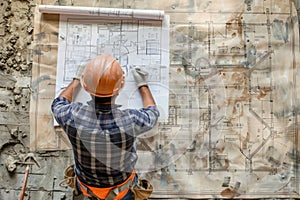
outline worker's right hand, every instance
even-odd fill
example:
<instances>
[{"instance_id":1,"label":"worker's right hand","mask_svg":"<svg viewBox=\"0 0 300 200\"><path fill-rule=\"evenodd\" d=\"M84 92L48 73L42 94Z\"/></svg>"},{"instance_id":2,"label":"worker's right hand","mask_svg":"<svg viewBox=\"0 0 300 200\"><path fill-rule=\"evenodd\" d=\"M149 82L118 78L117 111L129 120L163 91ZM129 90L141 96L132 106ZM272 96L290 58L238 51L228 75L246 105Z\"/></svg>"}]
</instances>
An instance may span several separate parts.
<instances>
[{"instance_id":1,"label":"worker's right hand","mask_svg":"<svg viewBox=\"0 0 300 200\"><path fill-rule=\"evenodd\" d=\"M139 67L134 67L132 70L133 76L138 87L138 88L142 86L147 86L148 84L148 72L147 72Z\"/></svg>"},{"instance_id":2,"label":"worker's right hand","mask_svg":"<svg viewBox=\"0 0 300 200\"><path fill-rule=\"evenodd\" d=\"M80 80L83 72L86 66L86 64L80 64L77 68L77 70L75 76L74 75L73 79L77 79Z\"/></svg>"}]
</instances>

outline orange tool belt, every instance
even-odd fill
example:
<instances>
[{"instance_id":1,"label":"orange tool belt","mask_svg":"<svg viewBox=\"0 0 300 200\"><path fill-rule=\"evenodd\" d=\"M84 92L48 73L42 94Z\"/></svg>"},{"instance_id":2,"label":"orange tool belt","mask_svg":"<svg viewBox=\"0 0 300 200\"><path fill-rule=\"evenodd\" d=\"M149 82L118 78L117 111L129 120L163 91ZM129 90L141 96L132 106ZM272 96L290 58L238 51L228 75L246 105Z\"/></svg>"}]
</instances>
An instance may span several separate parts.
<instances>
[{"instance_id":1,"label":"orange tool belt","mask_svg":"<svg viewBox=\"0 0 300 200\"><path fill-rule=\"evenodd\" d=\"M128 176L127 180L120 184L119 185L106 188L102 188L94 187L89 186L83 183L77 178L78 183L80 184L80 188L83 194L88 197L95 197L101 200L111 200L109 199L121 200L127 193L134 182L135 174L134 170L129 177Z\"/></svg>"}]
</instances>

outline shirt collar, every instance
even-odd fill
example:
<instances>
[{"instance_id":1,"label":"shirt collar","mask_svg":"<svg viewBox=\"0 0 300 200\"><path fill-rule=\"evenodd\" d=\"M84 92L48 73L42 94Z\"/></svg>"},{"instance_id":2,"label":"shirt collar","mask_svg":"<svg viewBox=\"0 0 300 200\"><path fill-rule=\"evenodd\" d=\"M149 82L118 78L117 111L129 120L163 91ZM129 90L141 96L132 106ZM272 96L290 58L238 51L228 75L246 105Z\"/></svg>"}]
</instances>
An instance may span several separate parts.
<instances>
[{"instance_id":1,"label":"shirt collar","mask_svg":"<svg viewBox=\"0 0 300 200\"><path fill-rule=\"evenodd\" d=\"M108 112L121 107L121 105L115 104L94 104L96 103L92 100L90 101L89 101L86 103L90 106L93 106L94 107L96 111L101 111Z\"/></svg>"}]
</instances>

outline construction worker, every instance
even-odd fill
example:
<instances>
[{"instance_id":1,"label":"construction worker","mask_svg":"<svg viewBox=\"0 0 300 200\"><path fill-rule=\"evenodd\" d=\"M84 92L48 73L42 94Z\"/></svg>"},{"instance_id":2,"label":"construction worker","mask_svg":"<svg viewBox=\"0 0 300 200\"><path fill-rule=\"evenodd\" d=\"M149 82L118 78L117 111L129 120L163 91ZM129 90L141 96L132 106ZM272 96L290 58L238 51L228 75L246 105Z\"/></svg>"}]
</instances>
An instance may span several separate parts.
<instances>
[{"instance_id":1,"label":"construction worker","mask_svg":"<svg viewBox=\"0 0 300 200\"><path fill-rule=\"evenodd\" d=\"M76 191L92 199L131 199L133 195L129 188L132 183L137 181L134 169L137 160L136 149L136 137L154 127L159 116L159 112L153 97L147 83L147 72L137 67L131 70L141 96L143 104L143 108L139 109L121 109L121 106L114 103L125 83L125 78L124 73L118 61L109 54L103 54L92 59L84 66L79 67L76 75L72 81L53 102L51 108L54 116L59 125L65 130L72 145L74 157L74 169L76 176ZM89 93L91 94L92 100L85 104L78 102L73 102L73 95L80 85Z\"/></svg>"}]
</instances>

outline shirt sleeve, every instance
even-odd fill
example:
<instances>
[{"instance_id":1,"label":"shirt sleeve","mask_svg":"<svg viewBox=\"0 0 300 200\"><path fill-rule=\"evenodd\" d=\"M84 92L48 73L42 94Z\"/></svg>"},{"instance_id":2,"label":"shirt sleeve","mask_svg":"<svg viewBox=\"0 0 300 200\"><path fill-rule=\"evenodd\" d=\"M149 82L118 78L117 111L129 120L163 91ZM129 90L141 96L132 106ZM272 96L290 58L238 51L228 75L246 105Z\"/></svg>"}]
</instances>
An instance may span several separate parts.
<instances>
[{"instance_id":1,"label":"shirt sleeve","mask_svg":"<svg viewBox=\"0 0 300 200\"><path fill-rule=\"evenodd\" d=\"M138 110L131 110L131 116L134 120L135 124L135 135L137 136L153 128L156 124L158 120L158 118L160 114L156 106L150 106L146 108L142 108Z\"/></svg>"},{"instance_id":2,"label":"shirt sleeve","mask_svg":"<svg viewBox=\"0 0 300 200\"><path fill-rule=\"evenodd\" d=\"M60 126L64 129L65 129L66 125L68 122L68 121L72 119L71 110L71 103L66 99L62 97L58 97L52 102L51 109L55 119Z\"/></svg>"}]
</instances>

